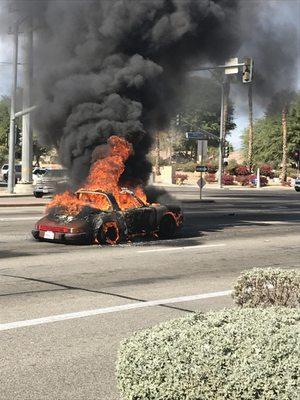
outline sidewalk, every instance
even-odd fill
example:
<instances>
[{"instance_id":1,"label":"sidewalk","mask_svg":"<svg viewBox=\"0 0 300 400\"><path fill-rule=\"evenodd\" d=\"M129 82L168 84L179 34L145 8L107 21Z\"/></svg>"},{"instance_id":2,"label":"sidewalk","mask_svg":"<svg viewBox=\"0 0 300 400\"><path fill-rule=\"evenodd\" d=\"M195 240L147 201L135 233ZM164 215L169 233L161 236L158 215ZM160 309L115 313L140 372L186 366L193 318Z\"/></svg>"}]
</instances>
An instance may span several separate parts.
<instances>
[{"instance_id":1,"label":"sidewalk","mask_svg":"<svg viewBox=\"0 0 300 400\"><path fill-rule=\"evenodd\" d=\"M47 198L38 199L32 196L24 196L18 195L2 196L2 193L0 196L0 207L18 207L39 206L44 206L51 200L49 197Z\"/></svg>"}]
</instances>

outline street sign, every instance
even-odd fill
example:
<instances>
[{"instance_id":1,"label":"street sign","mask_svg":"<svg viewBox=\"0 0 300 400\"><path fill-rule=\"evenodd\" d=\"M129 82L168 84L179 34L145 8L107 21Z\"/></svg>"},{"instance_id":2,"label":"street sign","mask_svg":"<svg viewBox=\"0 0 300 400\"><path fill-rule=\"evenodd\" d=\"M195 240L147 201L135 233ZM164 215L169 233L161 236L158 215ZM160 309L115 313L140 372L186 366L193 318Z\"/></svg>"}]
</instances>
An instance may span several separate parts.
<instances>
[{"instance_id":1,"label":"street sign","mask_svg":"<svg viewBox=\"0 0 300 400\"><path fill-rule=\"evenodd\" d=\"M203 131L194 131L190 132L186 132L186 138L189 139L206 140L219 140L219 138L215 135L209 132Z\"/></svg>"},{"instance_id":2,"label":"street sign","mask_svg":"<svg viewBox=\"0 0 300 400\"><path fill-rule=\"evenodd\" d=\"M200 178L197 182L197 184L201 190L204 186L205 186L206 182L204 178Z\"/></svg>"},{"instance_id":3,"label":"street sign","mask_svg":"<svg viewBox=\"0 0 300 400\"><path fill-rule=\"evenodd\" d=\"M236 66L238 63L238 58L230 58L229 60L225 62L225 75L236 74L238 74L239 70L240 69Z\"/></svg>"},{"instance_id":4,"label":"street sign","mask_svg":"<svg viewBox=\"0 0 300 400\"><path fill-rule=\"evenodd\" d=\"M203 165L197 165L196 168L196 172L206 172L208 171L208 167Z\"/></svg>"}]
</instances>

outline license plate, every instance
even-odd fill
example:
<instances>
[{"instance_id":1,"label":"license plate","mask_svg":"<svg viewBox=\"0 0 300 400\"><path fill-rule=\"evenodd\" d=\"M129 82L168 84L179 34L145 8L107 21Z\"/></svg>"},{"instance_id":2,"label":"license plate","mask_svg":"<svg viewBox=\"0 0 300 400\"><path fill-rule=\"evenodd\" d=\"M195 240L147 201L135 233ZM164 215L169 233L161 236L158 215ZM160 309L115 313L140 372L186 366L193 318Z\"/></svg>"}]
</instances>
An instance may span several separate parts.
<instances>
[{"instance_id":1,"label":"license plate","mask_svg":"<svg viewBox=\"0 0 300 400\"><path fill-rule=\"evenodd\" d=\"M45 239L54 239L55 235L54 236L54 232L50 231L45 231L44 236Z\"/></svg>"}]
</instances>

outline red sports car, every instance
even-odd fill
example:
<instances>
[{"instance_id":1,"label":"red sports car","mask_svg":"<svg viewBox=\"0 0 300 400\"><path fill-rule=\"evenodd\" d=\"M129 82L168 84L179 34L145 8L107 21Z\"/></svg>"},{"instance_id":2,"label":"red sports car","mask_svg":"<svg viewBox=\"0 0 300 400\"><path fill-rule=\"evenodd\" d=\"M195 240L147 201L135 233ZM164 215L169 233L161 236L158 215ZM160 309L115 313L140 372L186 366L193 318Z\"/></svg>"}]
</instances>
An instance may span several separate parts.
<instances>
[{"instance_id":1,"label":"red sports car","mask_svg":"<svg viewBox=\"0 0 300 400\"><path fill-rule=\"evenodd\" d=\"M33 237L38 240L42 240L62 242L71 242L111 244L116 244L122 241L129 240L135 236L151 235L155 235L161 238L169 238L173 237L182 224L183 218L180 207L155 204L147 205L131 191L127 189L122 189L119 195L126 196L127 201L129 196L130 204L135 206L122 211L118 205L118 203L112 194L96 190L84 190L82 189L76 192L76 196L86 202L86 206L82 208L81 212L76 215L70 215L52 210L45 216L36 223L35 228L32 232ZM92 197L95 201L95 196L100 196L97 201L89 202ZM97 205L98 203L103 205L101 210Z\"/></svg>"}]
</instances>

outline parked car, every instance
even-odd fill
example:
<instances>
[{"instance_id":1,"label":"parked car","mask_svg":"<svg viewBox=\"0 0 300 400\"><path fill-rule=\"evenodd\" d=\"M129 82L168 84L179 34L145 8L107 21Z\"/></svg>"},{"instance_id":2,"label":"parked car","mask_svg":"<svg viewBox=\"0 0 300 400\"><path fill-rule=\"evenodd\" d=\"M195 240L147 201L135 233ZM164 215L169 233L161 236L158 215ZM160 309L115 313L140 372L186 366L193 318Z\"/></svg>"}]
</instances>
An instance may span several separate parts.
<instances>
[{"instance_id":1,"label":"parked car","mask_svg":"<svg viewBox=\"0 0 300 400\"><path fill-rule=\"evenodd\" d=\"M5 180L3 178L3 176L8 170L9 165L8 164L4 164L3 166L2 164L1 171L1 177L0 175L1 180Z\"/></svg>"},{"instance_id":2,"label":"parked car","mask_svg":"<svg viewBox=\"0 0 300 400\"><path fill-rule=\"evenodd\" d=\"M8 164L4 164L2 167L1 172L2 176L2 180L6 182L8 181L9 166ZM15 183L17 183L17 181L21 179L21 171L22 167L21 164L15 164Z\"/></svg>"},{"instance_id":3,"label":"parked car","mask_svg":"<svg viewBox=\"0 0 300 400\"><path fill-rule=\"evenodd\" d=\"M68 179L67 174L67 169L47 169L43 175L39 176L36 180L36 184L34 187L33 193L35 197L40 198L46 195L52 194L56 192L59 187L67 183Z\"/></svg>"},{"instance_id":4,"label":"parked car","mask_svg":"<svg viewBox=\"0 0 300 400\"><path fill-rule=\"evenodd\" d=\"M294 187L296 191L300 191L300 178L296 178L295 180Z\"/></svg>"},{"instance_id":5,"label":"parked car","mask_svg":"<svg viewBox=\"0 0 300 400\"><path fill-rule=\"evenodd\" d=\"M86 203L81 212L75 216L62 214L54 209L50 209L49 214L42 218L36 223L35 228L32 232L33 237L38 240L47 240L61 242L76 242L110 244L116 244L124 240L128 240L135 236L143 236L147 234L154 234L161 238L170 238L174 236L178 228L182 225L183 219L180 207L155 204L147 205L131 191L123 188L120 192L120 196L124 195L132 206L124 211L121 210L116 199L113 194L95 190L87 190L81 189L75 193L78 198Z\"/></svg>"},{"instance_id":6,"label":"parked car","mask_svg":"<svg viewBox=\"0 0 300 400\"><path fill-rule=\"evenodd\" d=\"M33 184L36 185L38 181L38 179L42 177L45 173L48 170L45 168L36 167L33 169L32 176Z\"/></svg>"}]
</instances>

